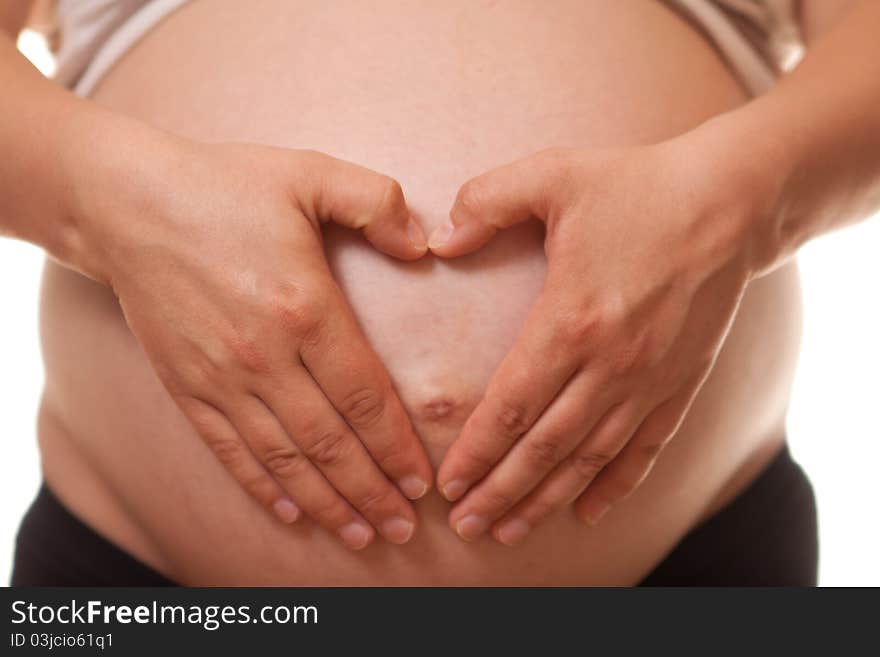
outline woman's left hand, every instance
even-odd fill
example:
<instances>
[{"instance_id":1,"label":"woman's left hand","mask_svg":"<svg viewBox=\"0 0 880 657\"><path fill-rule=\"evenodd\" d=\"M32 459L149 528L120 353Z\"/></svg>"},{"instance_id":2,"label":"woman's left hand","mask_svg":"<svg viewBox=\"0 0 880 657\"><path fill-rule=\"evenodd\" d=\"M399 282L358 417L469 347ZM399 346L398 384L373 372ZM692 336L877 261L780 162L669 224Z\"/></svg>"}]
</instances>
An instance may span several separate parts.
<instances>
[{"instance_id":1,"label":"woman's left hand","mask_svg":"<svg viewBox=\"0 0 880 657\"><path fill-rule=\"evenodd\" d=\"M490 528L497 541L511 545L520 542L543 518L574 501L576 515L592 525L643 481L664 446L676 432L720 350L748 281L756 271L752 235L761 204L754 181L735 180L714 153L681 138L652 146L610 150L547 150L474 178L462 186L450 214L451 222L437 229L429 241L433 253L451 258L473 251L487 242L498 230L534 217L545 221L548 269L544 287L514 346L494 374L484 396L445 457L438 474L438 487L450 501L460 500L450 512L450 524L464 540L473 540Z\"/></svg>"}]
</instances>

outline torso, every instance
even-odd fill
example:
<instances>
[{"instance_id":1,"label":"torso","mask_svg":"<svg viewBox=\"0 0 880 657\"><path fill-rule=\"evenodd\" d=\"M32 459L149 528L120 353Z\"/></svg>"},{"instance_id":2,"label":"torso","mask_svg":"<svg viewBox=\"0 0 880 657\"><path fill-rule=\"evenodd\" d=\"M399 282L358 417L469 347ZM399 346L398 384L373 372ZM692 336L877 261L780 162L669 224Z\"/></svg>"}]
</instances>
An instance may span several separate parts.
<instances>
[{"instance_id":1,"label":"torso","mask_svg":"<svg viewBox=\"0 0 880 657\"><path fill-rule=\"evenodd\" d=\"M395 176L428 231L443 219L460 184L475 174L548 146L600 146L650 142L672 136L745 101L742 91L711 47L692 28L657 2L600 3L564 2L333 3L225 0L188 5L161 24L112 70L93 96L96 102L201 141L251 141L323 151ZM42 329L47 383L39 426L46 480L72 510L116 543L171 577L186 584L630 584L644 576L692 526L743 489L779 448L800 333L797 273L791 264L751 284L717 365L684 424L645 484L595 529L576 522L570 509L555 516L514 550L486 540L465 545L446 526L447 504L434 492L417 504L421 524L413 542L401 548L378 542L359 553L350 552L307 520L286 528L249 500L201 443L160 385L128 328L110 291L50 262L43 282ZM392 262L341 229L326 232L327 255L368 337L386 365L433 461L438 463L512 342L542 284L545 266L539 225L511 229L477 254L458 261Z\"/></svg>"}]
</instances>

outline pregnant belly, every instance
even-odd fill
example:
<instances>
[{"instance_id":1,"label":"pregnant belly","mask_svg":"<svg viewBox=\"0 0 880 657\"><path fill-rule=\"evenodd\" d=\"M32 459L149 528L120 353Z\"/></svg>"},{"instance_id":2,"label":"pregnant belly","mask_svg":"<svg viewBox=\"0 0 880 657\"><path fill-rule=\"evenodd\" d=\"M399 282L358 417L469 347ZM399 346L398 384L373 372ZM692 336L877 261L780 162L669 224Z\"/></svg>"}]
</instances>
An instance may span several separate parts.
<instances>
[{"instance_id":1,"label":"pregnant belly","mask_svg":"<svg viewBox=\"0 0 880 657\"><path fill-rule=\"evenodd\" d=\"M93 100L195 139L250 141L321 150L397 177L415 213L429 231L443 219L460 184L479 172L545 147L619 145L664 139L744 101L742 93L712 49L687 25L657 2L351 3L221 2L189 4L160 25L108 74ZM796 273L787 267L751 285L719 362L678 435L642 488L595 529L582 526L567 509L538 529L516 550L486 540L464 545L446 526L447 505L434 492L416 505L421 523L415 539L404 548L378 543L359 553L349 552L306 519L293 528L279 525L248 499L203 446L158 383L109 291L51 263L44 279L42 326L47 378L40 432L46 478L72 510L131 552L180 581L195 584L622 584L636 582L700 519L745 485L779 444L799 333ZM395 262L367 248L358 237L337 228L326 233L327 255L371 343L383 359L433 461L439 462L514 339L542 284L545 267L539 225L511 229L479 253L457 261Z\"/></svg>"}]
</instances>

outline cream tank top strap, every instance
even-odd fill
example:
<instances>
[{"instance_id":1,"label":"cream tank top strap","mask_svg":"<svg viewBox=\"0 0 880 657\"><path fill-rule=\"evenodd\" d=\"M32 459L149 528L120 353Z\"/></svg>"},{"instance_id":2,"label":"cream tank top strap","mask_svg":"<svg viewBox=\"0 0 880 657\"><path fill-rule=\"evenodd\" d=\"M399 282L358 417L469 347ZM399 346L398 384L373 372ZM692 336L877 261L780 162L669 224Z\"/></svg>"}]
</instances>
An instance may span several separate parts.
<instances>
[{"instance_id":1,"label":"cream tank top strap","mask_svg":"<svg viewBox=\"0 0 880 657\"><path fill-rule=\"evenodd\" d=\"M772 87L778 77L791 71L804 55L805 47L797 19L797 0L660 0L689 18L717 48L734 74L752 95L759 95ZM56 56L57 60L56 80L83 96L88 96L114 64L140 39L170 14L185 4L189 0L57 0L57 19L60 43Z\"/></svg>"},{"instance_id":2,"label":"cream tank top strap","mask_svg":"<svg viewBox=\"0 0 880 657\"><path fill-rule=\"evenodd\" d=\"M58 34L55 80L82 96L89 96L102 78L129 49L160 22L185 4L189 0L56 0L56 27Z\"/></svg>"}]
</instances>

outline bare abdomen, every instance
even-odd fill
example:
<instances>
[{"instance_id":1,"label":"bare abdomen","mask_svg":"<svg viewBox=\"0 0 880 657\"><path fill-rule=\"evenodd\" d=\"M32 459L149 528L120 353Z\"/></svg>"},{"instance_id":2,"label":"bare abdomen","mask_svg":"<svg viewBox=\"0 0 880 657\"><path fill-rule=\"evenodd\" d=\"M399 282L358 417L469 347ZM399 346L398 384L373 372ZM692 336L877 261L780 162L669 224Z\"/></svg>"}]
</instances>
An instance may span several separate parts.
<instances>
[{"instance_id":1,"label":"bare abdomen","mask_svg":"<svg viewBox=\"0 0 880 657\"><path fill-rule=\"evenodd\" d=\"M163 23L109 74L93 98L103 104L196 139L252 141L323 151L379 170L400 180L412 208L430 231L445 216L459 185L474 174L548 146L593 146L648 142L673 135L744 101L742 93L708 44L658 3L509 2L505 3L291 3L272 0L243 4L225 0L189 5ZM73 510L134 553L185 583L325 584L444 583L575 584L630 583L639 579L701 516L742 487L779 444L797 347L799 319L796 273L789 266L751 286L724 351L683 427L644 486L596 529L587 529L565 511L514 550L491 543L462 544L445 525L448 506L434 493L418 504L421 525L413 542L402 548L380 543L353 554L308 522L283 528L247 499L197 438L161 388L107 290L50 263L44 283L43 332L47 379L41 437L47 479ZM327 232L328 254L369 339L383 358L435 463L455 436L514 338L542 283L545 268L539 225L511 230L479 253L456 262L393 263L342 230Z\"/></svg>"}]
</instances>

